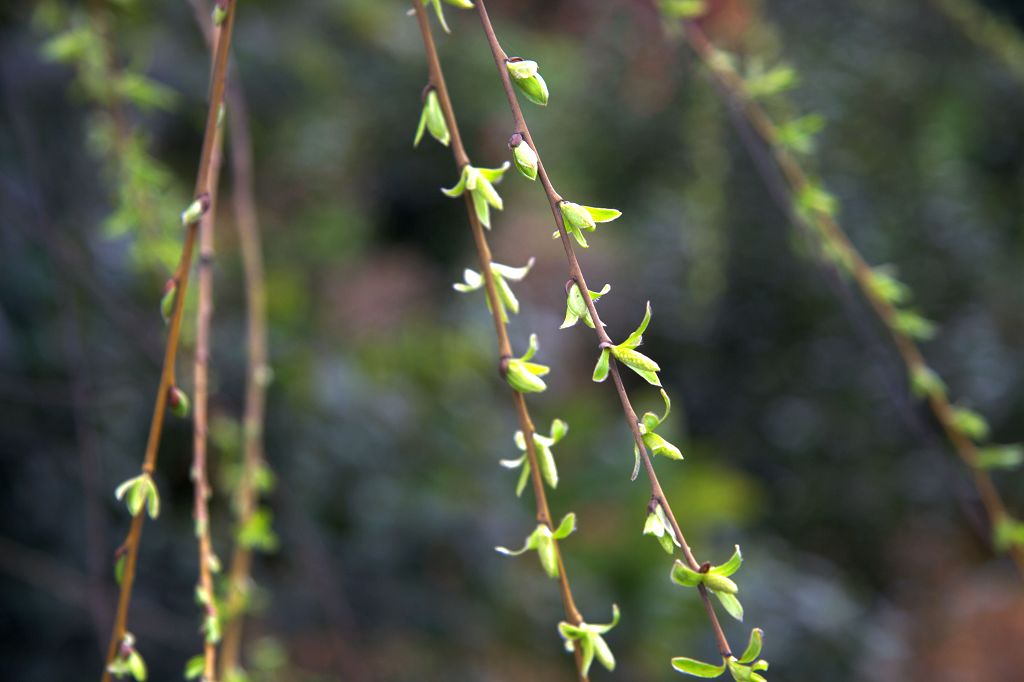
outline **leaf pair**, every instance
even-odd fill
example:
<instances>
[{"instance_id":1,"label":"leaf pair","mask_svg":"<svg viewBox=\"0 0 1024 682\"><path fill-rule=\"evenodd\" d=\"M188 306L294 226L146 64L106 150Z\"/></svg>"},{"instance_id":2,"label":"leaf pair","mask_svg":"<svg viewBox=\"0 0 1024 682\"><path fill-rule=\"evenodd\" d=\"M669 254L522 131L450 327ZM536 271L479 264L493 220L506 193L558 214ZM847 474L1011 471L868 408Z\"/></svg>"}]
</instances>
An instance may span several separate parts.
<instances>
[{"instance_id":1,"label":"leaf pair","mask_svg":"<svg viewBox=\"0 0 1024 682\"><path fill-rule=\"evenodd\" d=\"M578 285L574 282L570 286L567 297L566 315L560 329L565 329L574 326L581 319L587 327L596 328L585 300ZM598 292L588 290L590 297L595 303L611 290L611 284L607 284Z\"/></svg>"},{"instance_id":2,"label":"leaf pair","mask_svg":"<svg viewBox=\"0 0 1024 682\"><path fill-rule=\"evenodd\" d=\"M536 353L539 347L536 334L531 334L528 351L521 357L508 360L505 375L506 381L513 389L522 393L541 392L546 390L546 384L540 377L550 373L550 367L529 361Z\"/></svg>"},{"instance_id":3,"label":"leaf pair","mask_svg":"<svg viewBox=\"0 0 1024 682\"><path fill-rule=\"evenodd\" d=\"M558 443L568 432L569 428L567 423L560 419L555 419L551 424L550 436L544 436L538 433L533 433L534 450L542 477L552 489L556 488L558 483L558 475L551 447ZM531 466L527 452L527 444L523 431L517 430L514 437L514 441L518 449L524 453L520 458L509 460L501 460L500 464L504 467L511 469L522 467L522 470L516 488L516 497L521 496L529 478L531 470Z\"/></svg>"},{"instance_id":4,"label":"leaf pair","mask_svg":"<svg viewBox=\"0 0 1024 682\"><path fill-rule=\"evenodd\" d=\"M764 659L758 660L763 644L763 631L756 627L752 632L746 649L739 658L731 657L724 660L722 664L717 666L685 657L676 657L672 659L672 666L677 671L691 676L710 679L719 677L728 669L733 678L737 682L766 682L765 678L757 673L768 669L769 665Z\"/></svg>"},{"instance_id":5,"label":"leaf pair","mask_svg":"<svg viewBox=\"0 0 1024 682\"><path fill-rule=\"evenodd\" d=\"M566 201L562 201L559 205L563 220L563 225L568 234L572 236L582 248L590 248L583 234L583 231L594 232L598 223L610 222L621 216L621 212L615 209L601 208L585 206ZM560 235L557 231L553 233L553 237L557 239Z\"/></svg>"},{"instance_id":6,"label":"leaf pair","mask_svg":"<svg viewBox=\"0 0 1024 682\"><path fill-rule=\"evenodd\" d=\"M595 657L608 671L613 671L616 664L614 656L602 636L608 632L618 624L620 617L620 611L618 606L613 604L612 611L612 621L607 624L589 624L585 622L575 625L565 621L559 623L558 630L565 642L566 651L573 652L575 643L579 641L582 657L582 668L581 673L583 677L588 676L590 668Z\"/></svg>"},{"instance_id":7,"label":"leaf pair","mask_svg":"<svg viewBox=\"0 0 1024 682\"><path fill-rule=\"evenodd\" d=\"M518 268L491 262L491 270L499 302L499 311L502 322L508 323L508 312L519 314L519 302L507 281L522 281L534 265L535 259L531 257L526 266ZM454 289L462 293L467 293L481 289L485 283L485 279L481 273L467 268L464 272L464 282L452 284ZM485 297L488 309L491 310L490 297Z\"/></svg>"},{"instance_id":8,"label":"leaf pair","mask_svg":"<svg viewBox=\"0 0 1024 682\"><path fill-rule=\"evenodd\" d=\"M116 499L124 501L128 510L133 517L138 515L142 510L144 506L150 518L155 519L159 516L160 503L158 491L149 473L144 473L120 483L115 492Z\"/></svg>"},{"instance_id":9,"label":"leaf pair","mask_svg":"<svg viewBox=\"0 0 1024 682\"><path fill-rule=\"evenodd\" d=\"M696 571L687 566L681 560L676 560L671 571L671 580L677 584L687 587L694 587L702 584L717 597L727 612L738 621L743 621L743 608L736 596L739 587L729 577L739 569L742 563L742 555L738 544L731 558L724 564L717 566L712 566L705 571Z\"/></svg>"},{"instance_id":10,"label":"leaf pair","mask_svg":"<svg viewBox=\"0 0 1024 682\"><path fill-rule=\"evenodd\" d=\"M651 307L648 301L643 320L638 328L621 344L602 349L593 374L593 381L602 382L607 378L609 371L609 357L614 356L616 360L628 367L652 385L660 387L661 383L657 373L661 369L655 361L643 354L635 350L642 342L642 335L649 324L651 317Z\"/></svg>"},{"instance_id":11,"label":"leaf pair","mask_svg":"<svg viewBox=\"0 0 1024 682\"><path fill-rule=\"evenodd\" d=\"M492 185L499 183L510 164L506 161L500 168L477 168L469 164L465 165L462 170L459 181L453 188L441 190L445 195L454 198L461 196L466 190L470 192L475 212L482 225L490 230L490 206L498 210L503 210L503 201Z\"/></svg>"},{"instance_id":12,"label":"leaf pair","mask_svg":"<svg viewBox=\"0 0 1024 682\"><path fill-rule=\"evenodd\" d=\"M547 524L538 524L536 528L527 538L523 547L518 550L510 550L504 547L495 547L496 551L508 556L518 556L528 551L533 550L537 551L542 567L549 577L557 578L559 574L557 546L555 541L564 539L575 531L575 513L568 513L562 520L558 527L553 532Z\"/></svg>"}]
</instances>

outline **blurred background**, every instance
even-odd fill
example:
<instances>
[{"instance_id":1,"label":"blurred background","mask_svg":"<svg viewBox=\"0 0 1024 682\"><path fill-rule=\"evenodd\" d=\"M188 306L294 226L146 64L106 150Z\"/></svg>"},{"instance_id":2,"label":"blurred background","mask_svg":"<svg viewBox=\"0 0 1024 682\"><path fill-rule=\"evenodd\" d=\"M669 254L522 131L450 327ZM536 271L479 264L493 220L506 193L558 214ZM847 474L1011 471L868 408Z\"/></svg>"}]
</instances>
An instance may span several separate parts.
<instances>
[{"instance_id":1,"label":"blurred background","mask_svg":"<svg viewBox=\"0 0 1024 682\"><path fill-rule=\"evenodd\" d=\"M491 16L507 51L538 60L552 92L549 107L525 110L555 185L569 200L622 209L623 218L598 230L581 260L591 286L614 285L600 305L613 339L631 332L649 298L655 314L645 342L675 403L665 435L685 451L686 462L657 461L659 474L698 559L720 563L738 542L747 560L739 576L748 621L724 624L734 644L762 626L773 680L1012 680L1024 666L1024 595L1009 559L994 554L970 479L927 412L909 396L898 356L862 298L823 269L772 199L702 68L647 2L492 1ZM278 547L255 560L257 596L247 630L245 664L259 680L434 681L570 680L574 672L554 627L562 617L556 584L543 576L534 557L502 558L494 545L518 546L533 526L533 502L497 460L517 456L509 392L496 375L493 327L480 294L455 294L450 285L477 262L462 204L438 192L457 178L449 151L429 139L412 150L426 72L418 30L404 3L370 0L242 1L232 50L251 119L259 216L265 247L272 361L265 449L278 483L268 497ZM209 57L188 2L15 2L0 7L0 650L7 680L94 679L100 671L116 596L110 565L129 521L112 490L139 470L165 334L157 303L175 260L202 136ZM956 399L988 416L996 443L1024 440L1024 72L977 40L987 35L936 0L720 1L703 24L714 41L745 60L786 61L801 74L801 86L770 105L775 113L819 112L827 122L809 166L842 201L840 219L871 264L893 263L941 332L923 348ZM584 618L605 623L614 601L624 616L607 638L620 662L614 674L595 667L593 679L670 680L674 654L714 660L715 646L699 599L669 582L667 556L642 530L649 492L643 478L630 484L631 441L613 390L589 381L596 352L590 329L561 330L566 269L541 189L510 173L500 188L506 204L490 235L496 261L517 266L536 256L535 270L517 287L524 309L510 324L516 350L537 331L542 361L553 366L548 391L529 400L540 429L561 416L572 429L555 450L562 482L549 496L555 516L576 511L580 530L562 545ZM200 645L191 514L189 421L169 421L156 477L165 510L144 532L131 624L154 680L175 679ZM215 546L229 554L231 519L225 489L237 468L245 370L245 295L226 165L218 213L212 393ZM497 166L506 158L510 116L475 14L446 7L452 36L435 31L463 135L476 165ZM56 58L53 38L100 21L116 66L140 75L125 105L143 208L129 201L109 137L109 112L86 72ZM1011 48L1024 21L1021 2L986 0L982 5L1002 21ZM189 390L195 321L189 301L178 376ZM626 378L638 410L661 409L657 393L634 376ZM1020 478L997 477L1012 509L1024 509Z\"/></svg>"}]
</instances>

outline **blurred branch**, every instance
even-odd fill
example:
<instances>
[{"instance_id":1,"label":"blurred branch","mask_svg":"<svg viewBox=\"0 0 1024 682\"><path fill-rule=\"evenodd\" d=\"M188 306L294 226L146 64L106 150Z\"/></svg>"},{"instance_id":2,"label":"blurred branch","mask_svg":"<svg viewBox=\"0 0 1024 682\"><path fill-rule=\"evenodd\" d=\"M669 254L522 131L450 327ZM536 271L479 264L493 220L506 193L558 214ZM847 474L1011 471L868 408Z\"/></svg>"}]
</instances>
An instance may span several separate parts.
<instances>
[{"instance_id":1,"label":"blurred branch","mask_svg":"<svg viewBox=\"0 0 1024 682\"><path fill-rule=\"evenodd\" d=\"M538 173L559 233L568 264L571 281L577 285L592 319L600 349L609 348L614 345L605 330L565 227L560 206L563 200L551 183L516 96L507 67L509 58L499 43L489 18L484 0L476 0L476 5L513 118L514 132L523 136L538 156ZM702 571L702 563L697 561L683 534L682 530L660 483L640 431L640 423L623 384L617 359L612 356L609 360L609 369L628 425L641 458L651 490L651 507L660 506L670 523L688 564L693 571ZM726 660L732 657L732 651L719 621L705 585L701 582L697 586L721 655Z\"/></svg>"},{"instance_id":2,"label":"blurred branch","mask_svg":"<svg viewBox=\"0 0 1024 682\"><path fill-rule=\"evenodd\" d=\"M778 171L785 180L788 209L786 213L794 224L803 225L819 237L821 243L832 256L833 264L849 274L890 334L916 391L925 381L940 382L924 391L929 406L960 459L971 469L974 483L993 529L1011 520L1003 500L990 475L978 462L978 449L961 425L956 408L951 404L939 379L928 366L911 332L901 325L902 310L881 290L878 274L864 259L833 216L833 207L815 204L802 211L795 210L816 188L796 159L781 142L779 128L748 91L744 79L732 66L728 58L713 46L695 21L683 20L684 34L689 45L708 70L729 108L742 112L745 121L769 148ZM1024 576L1024 547L1012 542L1008 548L1019 572ZM764 164L755 164L771 187L774 182L766 172Z\"/></svg>"},{"instance_id":3,"label":"blurred branch","mask_svg":"<svg viewBox=\"0 0 1024 682\"><path fill-rule=\"evenodd\" d=\"M211 682L217 678L217 646L221 638L219 614L213 579L214 570L220 571L220 561L213 552L209 516L209 500L212 494L208 472L209 430L208 414L209 394L209 363L211 355L211 321L214 307L213 292L214 287L215 227L215 214L218 191L216 182L209 187L210 206L201 219L199 229L199 256L197 277L198 303L196 311L196 346L194 360L194 405L193 454L191 473L194 496L194 517L198 554L198 590L200 605L203 610L203 679ZM210 162L212 177L219 177L222 160L223 138L223 121L218 117L214 134L213 150ZM213 26L211 47L217 45L218 34L225 29L221 26ZM211 48L211 67L216 69L215 52Z\"/></svg>"},{"instance_id":4,"label":"blurred branch","mask_svg":"<svg viewBox=\"0 0 1024 682\"><path fill-rule=\"evenodd\" d=\"M156 466L159 443L170 392L176 388L174 367L192 256L200 220L209 206L209 196L212 189L213 163L219 116L222 108L229 53L237 0L228 0L227 14L216 47L204 136L194 193L198 215L188 216L181 256L173 280L176 289L162 373L157 393L142 470L142 476L151 476ZM111 677L109 665L114 662L127 632L127 619L143 523L145 515L141 510L133 516L129 533L121 549L125 556L124 570L116 615L102 678L103 682L109 682ZM194 212L191 206L187 213Z\"/></svg>"},{"instance_id":5,"label":"blurred branch","mask_svg":"<svg viewBox=\"0 0 1024 682\"><path fill-rule=\"evenodd\" d=\"M451 138L451 146L457 170L461 171L471 163L464 147L423 3L418 0L411 0L422 35L429 72L429 86L436 91ZM489 246L469 192L464 192L464 199L484 282L484 286L497 337L499 355L503 364L513 356L505 320L502 316L503 307L497 291L492 267L493 262ZM553 531L554 527L537 457L534 436L536 432L523 393L513 389L512 395L518 421L523 434L530 470L530 476L535 499L537 521ZM558 569L558 580L566 618L574 625L579 625L583 620L574 600L559 544L553 539ZM576 641L573 646L579 681L584 682L588 679L584 666L581 642Z\"/></svg>"},{"instance_id":6,"label":"blurred branch","mask_svg":"<svg viewBox=\"0 0 1024 682\"><path fill-rule=\"evenodd\" d=\"M975 0L931 0L931 4L957 27L969 39L1001 61L1018 80L1024 82L1024 38L1011 22L986 9L983 5Z\"/></svg>"}]
</instances>

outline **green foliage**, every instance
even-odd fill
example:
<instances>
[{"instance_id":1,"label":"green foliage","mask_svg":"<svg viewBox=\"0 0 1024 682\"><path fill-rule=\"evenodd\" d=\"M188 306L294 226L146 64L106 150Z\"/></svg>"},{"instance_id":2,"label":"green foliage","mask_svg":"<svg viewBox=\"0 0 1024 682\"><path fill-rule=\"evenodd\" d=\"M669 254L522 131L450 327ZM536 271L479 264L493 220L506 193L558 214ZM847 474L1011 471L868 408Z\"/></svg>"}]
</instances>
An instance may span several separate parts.
<instances>
[{"instance_id":1,"label":"green foliage","mask_svg":"<svg viewBox=\"0 0 1024 682\"><path fill-rule=\"evenodd\" d=\"M970 409L962 407L954 407L952 410L952 418L954 427L961 432L968 438L974 441L978 442L987 440L990 432L990 428L986 419L978 413Z\"/></svg>"},{"instance_id":2,"label":"green foliage","mask_svg":"<svg viewBox=\"0 0 1024 682\"><path fill-rule=\"evenodd\" d=\"M671 571L671 578L676 584L687 587L693 587L702 584L719 599L723 607L732 617L739 621L743 621L743 608L736 596L739 588L729 577L739 569L742 563L742 556L738 544L731 558L724 564L717 566L711 566L704 570L696 571L687 566L681 560L676 560Z\"/></svg>"},{"instance_id":3,"label":"green foliage","mask_svg":"<svg viewBox=\"0 0 1024 682\"><path fill-rule=\"evenodd\" d=\"M414 139L414 147L418 146L424 134L428 130L433 138L446 147L450 142L450 133L440 103L439 98L435 89L430 87L426 95L421 115Z\"/></svg>"},{"instance_id":4,"label":"green foliage","mask_svg":"<svg viewBox=\"0 0 1024 682\"><path fill-rule=\"evenodd\" d=\"M613 356L621 363L632 370L652 385L660 387L661 383L656 373L661 370L656 362L635 350L642 342L642 335L649 324L651 317L651 307L649 301L646 305L644 318L636 330L622 343L601 350L598 361L593 374L593 381L602 382L607 378L609 370L609 355Z\"/></svg>"},{"instance_id":5,"label":"green foliage","mask_svg":"<svg viewBox=\"0 0 1024 682\"><path fill-rule=\"evenodd\" d=\"M506 161L500 168L477 168L468 164L463 167L458 183L450 189L441 189L445 195L454 198L461 196L465 191L469 191L477 217L483 226L490 229L490 206L501 211L504 204L493 185L499 183L510 164Z\"/></svg>"},{"instance_id":6,"label":"green foliage","mask_svg":"<svg viewBox=\"0 0 1024 682\"><path fill-rule=\"evenodd\" d=\"M558 481L558 474L551 448L566 436L569 429L568 424L559 418L552 421L549 437L537 433L533 434L534 449L538 462L538 466L544 481L553 489L557 487ZM519 458L510 460L501 460L500 464L508 469L522 468L516 487L516 496L520 497L530 477L531 466L527 452L527 445L525 437L521 430L516 430L514 437L514 441L518 449L524 453Z\"/></svg>"},{"instance_id":7,"label":"green foliage","mask_svg":"<svg viewBox=\"0 0 1024 682\"><path fill-rule=\"evenodd\" d=\"M653 510L649 511L643 530L643 535L650 535L656 538L659 542L664 550L670 555L674 554L675 548L681 546L679 541L670 523L666 517L664 510L660 503L653 503Z\"/></svg>"},{"instance_id":8,"label":"green foliage","mask_svg":"<svg viewBox=\"0 0 1024 682\"><path fill-rule=\"evenodd\" d=\"M574 281L568 289L565 319L559 329L565 329L573 326L582 319L585 325L593 329L595 326L591 314L578 285ZM595 303L612 289L610 284L605 284L603 288L597 292L588 290L590 297Z\"/></svg>"},{"instance_id":9,"label":"green foliage","mask_svg":"<svg viewBox=\"0 0 1024 682\"><path fill-rule=\"evenodd\" d=\"M522 93L530 101L541 106L546 106L549 98L549 92L547 84L540 74L538 65L536 61L514 58L505 63L513 83Z\"/></svg>"},{"instance_id":10,"label":"green foliage","mask_svg":"<svg viewBox=\"0 0 1024 682\"><path fill-rule=\"evenodd\" d=\"M1017 469L1024 460L1024 446L1017 444L1010 445L994 445L977 448L976 466L982 469Z\"/></svg>"},{"instance_id":11,"label":"green foliage","mask_svg":"<svg viewBox=\"0 0 1024 682\"><path fill-rule=\"evenodd\" d=\"M538 556L542 566L547 575L552 578L558 578L559 574L558 561L558 553L556 541L564 539L576 530L576 518L574 513L568 513L562 520L559 525L553 532L547 524L538 524L534 531L528 536L523 547L518 550L511 550L501 546L494 548L500 553L510 556L518 556L528 551L534 550L538 552Z\"/></svg>"},{"instance_id":12,"label":"green foliage","mask_svg":"<svg viewBox=\"0 0 1024 682\"><path fill-rule=\"evenodd\" d=\"M660 393L665 405L665 410L662 416L649 412L644 413L639 425L643 441L648 450L655 456L661 456L675 460L682 460L684 457L679 449L660 435L656 431L667 419L671 410L671 402L666 391L661 388ZM639 448L634 445L635 464L632 478L634 481L639 471L640 461Z\"/></svg>"},{"instance_id":13,"label":"green foliage","mask_svg":"<svg viewBox=\"0 0 1024 682\"><path fill-rule=\"evenodd\" d=\"M502 322L507 323L509 319L508 313L519 314L519 302L508 282L511 281L518 282L522 281L534 265L535 259L531 258L525 266L518 268L491 262L491 270L499 303L499 313ZM454 289L462 293L466 293L478 290L484 287L485 280L482 274L467 268L464 272L464 282L452 284ZM485 301L489 310L491 310L490 298L485 295Z\"/></svg>"},{"instance_id":14,"label":"green foliage","mask_svg":"<svg viewBox=\"0 0 1024 682\"><path fill-rule=\"evenodd\" d=\"M155 519L159 516L160 504L159 495L153 479L147 472L123 482L117 487L115 493L116 499L124 501L129 512L133 517L139 514L144 506L150 518Z\"/></svg>"},{"instance_id":15,"label":"green foliage","mask_svg":"<svg viewBox=\"0 0 1024 682\"><path fill-rule=\"evenodd\" d=\"M535 355L539 348L536 334L530 334L529 347L526 353L518 358L508 359L505 371L505 377L508 384L514 389L522 393L532 393L545 391L547 387L545 383L540 377L547 375L550 371L550 367L528 361Z\"/></svg>"},{"instance_id":16,"label":"green foliage","mask_svg":"<svg viewBox=\"0 0 1024 682\"><path fill-rule=\"evenodd\" d=\"M264 552L272 552L276 550L279 544L279 540L273 530L273 518L269 509L262 507L255 510L248 520L238 529L237 540L243 547Z\"/></svg>"},{"instance_id":17,"label":"green foliage","mask_svg":"<svg viewBox=\"0 0 1024 682\"><path fill-rule=\"evenodd\" d=\"M118 648L117 654L107 667L108 671L115 677L119 679L130 676L137 682L145 682L148 674L146 665L142 657L135 648L135 639L132 634L126 632Z\"/></svg>"},{"instance_id":18,"label":"green foliage","mask_svg":"<svg viewBox=\"0 0 1024 682\"><path fill-rule=\"evenodd\" d=\"M559 205L563 220L563 225L566 230L577 242L583 248L590 248L583 234L584 231L595 232L598 223L610 222L621 216L621 212L615 209L600 208L584 206L563 200ZM557 231L553 233L553 237L557 239L560 235Z\"/></svg>"},{"instance_id":19,"label":"green foliage","mask_svg":"<svg viewBox=\"0 0 1024 682\"><path fill-rule=\"evenodd\" d=\"M447 33L451 33L450 29L445 19L441 2L441 0L422 0L423 6L433 6L437 19L443 30ZM444 0L445 3L454 7L461 9L472 9L474 6L471 0Z\"/></svg>"},{"instance_id":20,"label":"green foliage","mask_svg":"<svg viewBox=\"0 0 1024 682\"><path fill-rule=\"evenodd\" d=\"M566 652L573 652L576 644L580 644L582 656L582 675L586 677L595 658L609 671L614 671L616 663L614 656L603 637L618 624L620 617L620 611L618 605L612 604L612 622L605 624L589 624L585 622L575 625L565 621L559 623L558 630L565 643Z\"/></svg>"},{"instance_id":21,"label":"green foliage","mask_svg":"<svg viewBox=\"0 0 1024 682\"><path fill-rule=\"evenodd\" d=\"M747 647L739 659L732 657L725 659L721 665L715 665L684 657L676 657L672 659L672 666L677 671L691 676L709 679L719 677L728 669L735 682L766 682L765 678L757 673L767 670L769 666L768 662L764 660L757 660L762 648L763 638L762 630L755 628L751 633Z\"/></svg>"},{"instance_id":22,"label":"green foliage","mask_svg":"<svg viewBox=\"0 0 1024 682\"><path fill-rule=\"evenodd\" d=\"M513 153L513 161L517 169L522 176L530 180L536 180L539 167L539 157L530 145L525 140L521 134L516 133L511 136L509 146Z\"/></svg>"}]
</instances>

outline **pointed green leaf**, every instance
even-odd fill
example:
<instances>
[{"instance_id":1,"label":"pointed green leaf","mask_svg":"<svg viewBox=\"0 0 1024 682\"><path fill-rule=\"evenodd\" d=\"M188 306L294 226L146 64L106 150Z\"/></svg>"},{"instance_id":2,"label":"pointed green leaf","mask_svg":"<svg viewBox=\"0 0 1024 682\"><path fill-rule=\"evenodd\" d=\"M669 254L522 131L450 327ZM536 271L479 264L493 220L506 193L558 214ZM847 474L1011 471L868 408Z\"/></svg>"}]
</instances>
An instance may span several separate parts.
<instances>
[{"instance_id":1,"label":"pointed green leaf","mask_svg":"<svg viewBox=\"0 0 1024 682\"><path fill-rule=\"evenodd\" d=\"M671 661L672 666L676 671L696 677L705 678L716 678L720 676L725 672L726 666L724 663L718 666L684 657L674 657Z\"/></svg>"},{"instance_id":2,"label":"pointed green leaf","mask_svg":"<svg viewBox=\"0 0 1024 682\"><path fill-rule=\"evenodd\" d=\"M609 362L610 350L605 348L601 350L592 378L596 382L601 382L605 381L609 373Z\"/></svg>"},{"instance_id":3,"label":"pointed green leaf","mask_svg":"<svg viewBox=\"0 0 1024 682\"><path fill-rule=\"evenodd\" d=\"M734 595L727 592L723 592L712 590L711 591L719 600L726 611L735 619L741 622L743 621L743 608L740 602Z\"/></svg>"},{"instance_id":4,"label":"pointed green leaf","mask_svg":"<svg viewBox=\"0 0 1024 682\"><path fill-rule=\"evenodd\" d=\"M576 514L571 512L564 516L557 529L553 533L553 538L560 540L564 539L576 530Z\"/></svg>"},{"instance_id":5,"label":"pointed green leaf","mask_svg":"<svg viewBox=\"0 0 1024 682\"><path fill-rule=\"evenodd\" d=\"M743 653L738 659L740 663L748 664L752 662L759 656L762 649L763 641L763 631L759 628L754 628L751 632L750 638L747 646Z\"/></svg>"}]
</instances>

